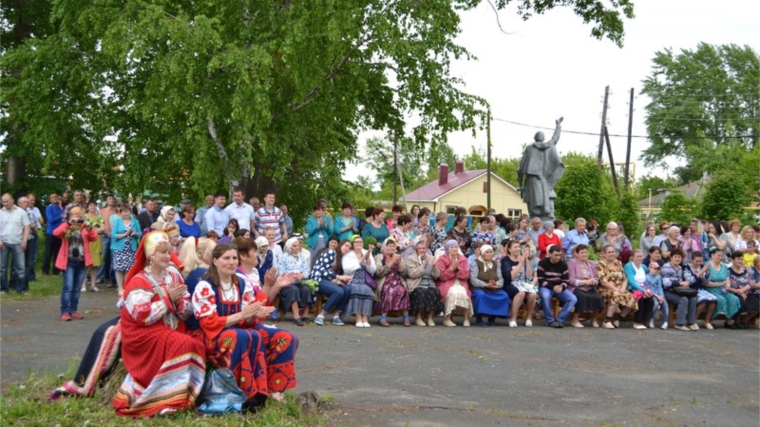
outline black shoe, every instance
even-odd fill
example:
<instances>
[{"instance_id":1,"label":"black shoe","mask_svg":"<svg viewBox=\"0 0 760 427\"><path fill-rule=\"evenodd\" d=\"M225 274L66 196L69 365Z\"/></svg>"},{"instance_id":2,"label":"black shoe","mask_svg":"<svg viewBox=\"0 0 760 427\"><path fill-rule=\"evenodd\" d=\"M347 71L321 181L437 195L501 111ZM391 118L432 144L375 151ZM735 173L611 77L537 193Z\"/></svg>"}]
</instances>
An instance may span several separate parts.
<instances>
[{"instance_id":1,"label":"black shoe","mask_svg":"<svg viewBox=\"0 0 760 427\"><path fill-rule=\"evenodd\" d=\"M494 326L496 325L495 321L495 317L493 316L489 316L488 319L487 326Z\"/></svg>"},{"instance_id":2,"label":"black shoe","mask_svg":"<svg viewBox=\"0 0 760 427\"><path fill-rule=\"evenodd\" d=\"M242 408L242 413L256 413L264 407L268 396L261 394L257 394L252 398L243 403Z\"/></svg>"},{"instance_id":3,"label":"black shoe","mask_svg":"<svg viewBox=\"0 0 760 427\"><path fill-rule=\"evenodd\" d=\"M735 324L731 324L725 323L724 326L727 329L737 330L737 326Z\"/></svg>"},{"instance_id":4,"label":"black shoe","mask_svg":"<svg viewBox=\"0 0 760 427\"><path fill-rule=\"evenodd\" d=\"M743 329L741 330L747 329L747 325L743 323L736 323L735 325L737 329Z\"/></svg>"},{"instance_id":5,"label":"black shoe","mask_svg":"<svg viewBox=\"0 0 760 427\"><path fill-rule=\"evenodd\" d=\"M555 322L551 322L548 326L555 328L563 328L563 325L558 322L554 321Z\"/></svg>"},{"instance_id":6,"label":"black shoe","mask_svg":"<svg viewBox=\"0 0 760 427\"><path fill-rule=\"evenodd\" d=\"M299 319L295 319L295 324L298 326L304 326L304 320L301 318L297 318Z\"/></svg>"}]
</instances>

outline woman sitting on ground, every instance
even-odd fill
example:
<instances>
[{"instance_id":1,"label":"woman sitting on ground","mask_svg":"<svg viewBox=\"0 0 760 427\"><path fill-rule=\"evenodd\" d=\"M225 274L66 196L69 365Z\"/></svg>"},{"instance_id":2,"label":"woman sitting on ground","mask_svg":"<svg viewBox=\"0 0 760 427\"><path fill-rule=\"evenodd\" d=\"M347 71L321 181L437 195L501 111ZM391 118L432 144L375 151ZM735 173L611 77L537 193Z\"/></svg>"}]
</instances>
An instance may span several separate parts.
<instances>
[{"instance_id":1,"label":"woman sitting on ground","mask_svg":"<svg viewBox=\"0 0 760 427\"><path fill-rule=\"evenodd\" d=\"M471 294L477 326L495 326L495 317L510 318L510 302L509 295L503 290L504 282L500 266L494 259L494 250L492 246L485 244L480 247L480 256L469 266L469 278L472 289ZM483 314L488 316L488 324L484 323L482 319Z\"/></svg>"},{"instance_id":2,"label":"woman sitting on ground","mask_svg":"<svg viewBox=\"0 0 760 427\"><path fill-rule=\"evenodd\" d=\"M445 245L446 253L438 258L437 265L440 273L436 285L441 295L442 302L444 305L444 320L443 324L448 327L452 327L456 326L451 317L456 313L463 315L463 326L468 327L470 326L469 318L473 316L473 311L470 291L466 285L469 274L469 270L466 257L460 253L460 248L459 243L455 240L449 240Z\"/></svg>"},{"instance_id":3,"label":"woman sitting on ground","mask_svg":"<svg viewBox=\"0 0 760 427\"><path fill-rule=\"evenodd\" d=\"M580 314L590 312L592 317L592 326L598 329L599 325L597 320L599 313L605 308L604 301L597 291L599 281L596 263L588 259L588 246L582 244L578 244L572 248L573 256L568 263L569 283L568 289L576 296L577 300L574 312L571 319L571 325L575 327L583 327L579 320Z\"/></svg>"},{"instance_id":4,"label":"woman sitting on ground","mask_svg":"<svg viewBox=\"0 0 760 427\"><path fill-rule=\"evenodd\" d=\"M416 253L409 256L406 261L405 275L405 282L410 298L410 314L415 315L415 324L419 326L436 326L433 317L444 311L440 293L436 286L435 281L440 275L435 256L430 254L424 242L420 241L416 245ZM426 321L422 320L424 315Z\"/></svg>"},{"instance_id":5,"label":"woman sitting on ground","mask_svg":"<svg viewBox=\"0 0 760 427\"><path fill-rule=\"evenodd\" d=\"M632 293L638 304L638 309L634 315L634 329L646 329L646 325L651 316L652 311L654 304L654 292L646 286L646 277L649 272L647 267L642 264L643 258L643 253L639 248L633 251L630 262L625 265L624 269L628 284L627 290Z\"/></svg>"},{"instance_id":6,"label":"woman sitting on ground","mask_svg":"<svg viewBox=\"0 0 760 427\"><path fill-rule=\"evenodd\" d=\"M341 256L340 263L339 273L351 278L347 287L349 287L350 296L345 313L355 315L356 320L355 327L370 327L368 320L371 314L374 296L374 293L367 280L367 275L373 275L376 271L376 265L372 253L375 248L373 244L369 244L367 250L363 250L363 239L358 235L354 235L349 241L351 244L351 250ZM341 243L342 248L345 242Z\"/></svg>"},{"instance_id":7,"label":"woman sitting on ground","mask_svg":"<svg viewBox=\"0 0 760 427\"><path fill-rule=\"evenodd\" d=\"M607 309L603 327L607 329L613 329L620 326L618 320L613 321L613 317L618 311L620 314L620 318L625 318L631 311L635 311L638 307L637 302L627 290L628 285L626 276L620 261L617 259L615 246L610 245L603 246L602 257L597 266L598 275L601 286L598 291L605 302Z\"/></svg>"},{"instance_id":8,"label":"woman sitting on ground","mask_svg":"<svg viewBox=\"0 0 760 427\"><path fill-rule=\"evenodd\" d=\"M301 281L309 277L309 265L304 255L301 251L302 246L300 238L292 237L286 241L283 254L278 261L277 266L277 273L281 275L289 273L294 273L294 280L287 286L280 289L280 306L293 312L294 322L297 326L302 326L309 321L308 316L309 309L312 304L312 295L311 290L308 285L301 284Z\"/></svg>"},{"instance_id":9,"label":"woman sitting on ground","mask_svg":"<svg viewBox=\"0 0 760 427\"><path fill-rule=\"evenodd\" d=\"M294 361L299 339L290 332L262 325L261 321L275 309L268 303L281 287L287 287L295 278L293 273L281 275L275 279L274 272L270 273L262 288L256 287L241 274L236 274L239 265L238 252L234 244L220 244L213 250L212 261L205 279L198 283L192 298L192 307L202 329L208 360L216 368L228 368L233 372L237 383L247 398L246 406L252 409L262 406L268 396L281 401L286 390L296 387L296 382Z\"/></svg>"},{"instance_id":10,"label":"woman sitting on ground","mask_svg":"<svg viewBox=\"0 0 760 427\"><path fill-rule=\"evenodd\" d=\"M205 351L203 342L190 336L184 322L193 313L189 294L181 276L169 271L171 256L171 246L167 235L160 231L153 231L146 235L139 246L134 264L126 278L120 320L122 331L122 360L128 373L112 403L118 415L137 417L171 413L181 410L192 408L204 382L205 368Z\"/></svg>"},{"instance_id":11,"label":"woman sitting on ground","mask_svg":"<svg viewBox=\"0 0 760 427\"><path fill-rule=\"evenodd\" d=\"M665 296L667 301L677 305L677 318L675 328L682 331L695 330L700 329L696 324L697 291L691 289L690 283L686 279L685 270L681 263L685 254L681 248L674 248L670 254L670 261L663 266L661 271L663 286L665 290Z\"/></svg>"},{"instance_id":12,"label":"woman sitting on ground","mask_svg":"<svg viewBox=\"0 0 760 427\"><path fill-rule=\"evenodd\" d=\"M380 326L388 327L387 316L389 311L403 311L403 326L410 326L409 313L409 294L404 284L402 277L406 274L405 267L401 254L396 253L397 244L394 238L390 237L383 243L381 253L375 257L377 288L375 292L379 297L379 301L376 305L375 311L381 313L379 321ZM409 222L402 222L410 219L403 214L398 221L398 226L393 232L403 229Z\"/></svg>"},{"instance_id":13,"label":"woman sitting on ground","mask_svg":"<svg viewBox=\"0 0 760 427\"><path fill-rule=\"evenodd\" d=\"M327 300L322 307L322 309L315 319L316 325L324 325L324 319L335 309L335 314L332 319L332 324L338 326L345 325L341 318L341 314L343 313L350 298L350 288L346 286L352 278L350 276L337 274L338 266L337 261L339 257L347 253L351 250L351 244L347 239L339 246L339 241L334 235L328 239L327 246L318 252L315 257L316 259L311 269L311 278L319 283L318 293L327 297ZM340 255L337 253L340 249Z\"/></svg>"}]
</instances>

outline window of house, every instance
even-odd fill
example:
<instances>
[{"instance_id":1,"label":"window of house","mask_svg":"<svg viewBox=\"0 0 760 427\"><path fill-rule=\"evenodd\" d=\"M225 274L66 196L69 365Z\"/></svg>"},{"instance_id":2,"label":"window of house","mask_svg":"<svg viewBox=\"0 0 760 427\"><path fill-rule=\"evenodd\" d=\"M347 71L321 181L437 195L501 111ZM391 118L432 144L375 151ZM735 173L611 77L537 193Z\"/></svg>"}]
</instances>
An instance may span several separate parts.
<instances>
[{"instance_id":1,"label":"window of house","mask_svg":"<svg viewBox=\"0 0 760 427\"><path fill-rule=\"evenodd\" d=\"M522 213L521 209L508 209L507 212L507 216L513 218L519 218Z\"/></svg>"}]
</instances>

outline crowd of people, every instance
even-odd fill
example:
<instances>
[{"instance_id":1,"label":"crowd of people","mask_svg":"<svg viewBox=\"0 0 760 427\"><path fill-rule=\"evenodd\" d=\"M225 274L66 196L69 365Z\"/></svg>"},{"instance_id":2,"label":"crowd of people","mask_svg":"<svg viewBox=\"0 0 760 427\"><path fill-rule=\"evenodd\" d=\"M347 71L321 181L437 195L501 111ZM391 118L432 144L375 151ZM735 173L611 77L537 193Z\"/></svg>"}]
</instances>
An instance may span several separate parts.
<instances>
[{"instance_id":1,"label":"crowd of people","mask_svg":"<svg viewBox=\"0 0 760 427\"><path fill-rule=\"evenodd\" d=\"M451 215L413 206L408 213L394 205L388 217L383 207L368 207L360 220L355 207L345 202L333 218L324 199L316 203L302 234L295 233L285 205L277 208L273 192L246 204L243 189L235 189L229 205L223 192L205 198L206 205L196 210L190 200L182 200L178 208L149 199L131 204L106 195L103 206L87 201L78 189L68 205L52 194L44 219L29 208L30 195L19 199L19 206L5 193L0 218L3 288L9 252L13 254L17 289L26 290L30 270L22 261L35 228L47 227L42 275L62 271L61 320L82 319L77 307L81 292L97 290L96 283L106 281L118 288L120 316L102 325L93 336L76 377L50 395L91 395L120 355L129 372L113 402L118 414L136 416L171 412L194 405L203 383L206 363L232 370L252 409L260 407L267 398L282 399L282 392L296 386L294 360L299 341L294 333L263 324L265 319L277 322L290 312L295 326L310 324L343 326L350 316L356 327L369 328L373 315L380 327L390 327L398 315L403 326L434 327L440 315L444 326L495 326L500 318L510 327L533 327L533 320L542 318L552 328L591 326L615 330L633 313L633 329L655 328L656 310L663 312L661 329L668 329L671 309L676 309L675 329L696 332L698 315L705 313L703 328L712 329L715 317L725 315L724 328L745 329L757 320L760 294L760 258L757 254L760 227L742 226L739 221L648 224L636 249L620 225L611 221L601 233L595 222L577 218L569 230L561 220L549 221L523 216L513 219L492 211L474 218L460 207Z\"/></svg>"}]
</instances>

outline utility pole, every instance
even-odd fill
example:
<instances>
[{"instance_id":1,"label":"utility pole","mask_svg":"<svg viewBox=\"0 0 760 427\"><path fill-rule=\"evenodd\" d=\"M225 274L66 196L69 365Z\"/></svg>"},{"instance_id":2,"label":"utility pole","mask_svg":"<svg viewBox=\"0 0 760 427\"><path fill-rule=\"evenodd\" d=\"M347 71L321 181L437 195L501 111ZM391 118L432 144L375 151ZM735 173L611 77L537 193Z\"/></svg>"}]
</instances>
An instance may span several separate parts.
<instances>
[{"instance_id":1,"label":"utility pole","mask_svg":"<svg viewBox=\"0 0 760 427\"><path fill-rule=\"evenodd\" d=\"M397 168L398 162L398 137L396 132L394 132L394 147L393 154L394 158L393 165L393 205L395 206L397 203L397 180L398 172Z\"/></svg>"},{"instance_id":2,"label":"utility pole","mask_svg":"<svg viewBox=\"0 0 760 427\"><path fill-rule=\"evenodd\" d=\"M620 193L617 176L616 166L614 162L609 137L608 131L606 125L603 128L603 136L606 142L608 153L611 172L615 189L618 196L620 198Z\"/></svg>"},{"instance_id":3,"label":"utility pole","mask_svg":"<svg viewBox=\"0 0 760 427\"><path fill-rule=\"evenodd\" d=\"M602 166L602 161L604 141L604 136L606 125L606 117L608 106L609 90L609 86L605 86L605 90L602 115L601 124L600 137L598 149L598 164L601 169Z\"/></svg>"},{"instance_id":4,"label":"utility pole","mask_svg":"<svg viewBox=\"0 0 760 427\"><path fill-rule=\"evenodd\" d=\"M491 204L491 114L490 107L488 111L487 122L487 181L487 208L491 209L492 205Z\"/></svg>"},{"instance_id":5,"label":"utility pole","mask_svg":"<svg viewBox=\"0 0 760 427\"><path fill-rule=\"evenodd\" d=\"M632 140L632 118L633 108L634 94L634 90L632 87L630 91L629 112L628 134L627 139L627 149L626 153L625 170L624 187L625 191L628 191L630 187L630 177L629 173L630 161L631 148Z\"/></svg>"}]
</instances>

